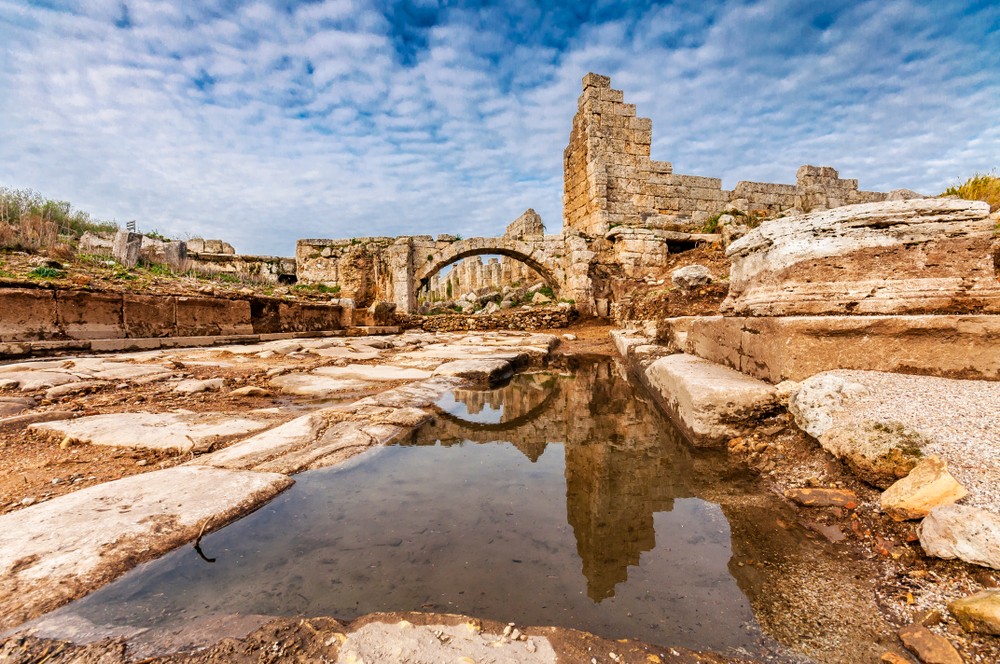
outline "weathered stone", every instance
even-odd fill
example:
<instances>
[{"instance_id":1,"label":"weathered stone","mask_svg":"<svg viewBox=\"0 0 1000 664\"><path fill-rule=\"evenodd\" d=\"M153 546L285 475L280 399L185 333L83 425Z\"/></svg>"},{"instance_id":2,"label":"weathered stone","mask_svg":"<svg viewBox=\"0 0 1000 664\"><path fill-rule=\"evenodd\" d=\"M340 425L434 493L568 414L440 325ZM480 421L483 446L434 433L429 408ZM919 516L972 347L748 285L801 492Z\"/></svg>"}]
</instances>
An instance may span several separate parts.
<instances>
[{"instance_id":1,"label":"weathered stone","mask_svg":"<svg viewBox=\"0 0 1000 664\"><path fill-rule=\"evenodd\" d=\"M816 507L841 507L852 509L857 506L857 497L854 491L828 488L796 488L785 491L785 497L803 506Z\"/></svg>"},{"instance_id":2,"label":"weathered stone","mask_svg":"<svg viewBox=\"0 0 1000 664\"><path fill-rule=\"evenodd\" d=\"M949 610L967 632L985 633L995 635L1000 635L1000 590L994 589L987 589L967 597L952 601L948 605Z\"/></svg>"},{"instance_id":3,"label":"weathered stone","mask_svg":"<svg viewBox=\"0 0 1000 664\"><path fill-rule=\"evenodd\" d=\"M546 304L551 302L551 298L540 292L535 292L531 299L532 304Z\"/></svg>"},{"instance_id":4,"label":"weathered stone","mask_svg":"<svg viewBox=\"0 0 1000 664\"><path fill-rule=\"evenodd\" d=\"M234 417L227 413L119 413L82 417L77 419L43 423L31 425L32 430L56 435L60 438L69 438L82 443L120 447L155 449L164 451L193 452L205 451L215 444L236 438L267 427L268 421Z\"/></svg>"},{"instance_id":5,"label":"weathered stone","mask_svg":"<svg viewBox=\"0 0 1000 664\"><path fill-rule=\"evenodd\" d=\"M116 261L129 268L133 267L139 262L143 236L140 234L123 230L119 230L115 236L112 248L112 254Z\"/></svg>"},{"instance_id":6,"label":"weathered stone","mask_svg":"<svg viewBox=\"0 0 1000 664\"><path fill-rule=\"evenodd\" d=\"M334 378L318 375L295 373L290 373L272 378L271 384L285 394L320 397L360 395L368 392L376 387L371 382L362 380L346 378Z\"/></svg>"},{"instance_id":7,"label":"weathered stone","mask_svg":"<svg viewBox=\"0 0 1000 664\"><path fill-rule=\"evenodd\" d=\"M834 369L856 369L995 380L1000 379L1000 345L991 342L1000 335L1000 315L845 316L823 316L764 317L720 316L668 319L660 324L664 336L675 336L671 329L676 327L684 334L678 349L731 367L772 383L788 380L800 381L818 373Z\"/></svg>"},{"instance_id":8,"label":"weathered stone","mask_svg":"<svg viewBox=\"0 0 1000 664\"><path fill-rule=\"evenodd\" d=\"M1000 516L984 509L952 504L934 508L922 522L919 527L919 536L921 545L927 555L948 559L956 558L975 564L1000 570Z\"/></svg>"},{"instance_id":9,"label":"weathered stone","mask_svg":"<svg viewBox=\"0 0 1000 664\"><path fill-rule=\"evenodd\" d=\"M432 372L424 370L386 365L363 365L351 364L344 367L321 367L315 370L313 374L342 379L351 379L367 381L387 381L420 380L430 377Z\"/></svg>"},{"instance_id":10,"label":"weathered stone","mask_svg":"<svg viewBox=\"0 0 1000 664\"><path fill-rule=\"evenodd\" d=\"M692 435L696 444L716 444L741 434L756 424L759 418L775 410L778 404L774 387L717 364L690 355L678 354L660 358L648 366L643 375L645 381L662 398L669 410Z\"/></svg>"},{"instance_id":11,"label":"weathered stone","mask_svg":"<svg viewBox=\"0 0 1000 664\"><path fill-rule=\"evenodd\" d=\"M886 488L909 473L922 457L921 449L929 442L923 435L898 422L860 421L837 418L845 409L845 401L851 397L867 394L867 387L834 374L820 374L802 382L795 394L789 400L788 409L801 429L818 440L825 449L849 465L855 473L865 481L882 488Z\"/></svg>"},{"instance_id":12,"label":"weathered stone","mask_svg":"<svg viewBox=\"0 0 1000 664\"><path fill-rule=\"evenodd\" d=\"M270 396L270 392L263 388L256 386L246 386L234 389L229 392L230 396L244 397L265 397Z\"/></svg>"},{"instance_id":13,"label":"weathered stone","mask_svg":"<svg viewBox=\"0 0 1000 664\"><path fill-rule=\"evenodd\" d=\"M710 284L713 280L712 274L707 267L700 265L691 265L674 270L671 274L671 280L674 285L684 290L689 290Z\"/></svg>"},{"instance_id":14,"label":"weathered stone","mask_svg":"<svg viewBox=\"0 0 1000 664\"><path fill-rule=\"evenodd\" d=\"M51 610L123 574L137 564L160 555L197 536L209 518L214 528L254 509L291 484L291 480L282 475L198 467L175 467L117 480L81 490L0 517L0 607L0 629L9 628Z\"/></svg>"},{"instance_id":15,"label":"weathered stone","mask_svg":"<svg viewBox=\"0 0 1000 664\"><path fill-rule=\"evenodd\" d=\"M892 484L879 498L882 510L898 521L924 518L934 507L951 504L965 496L969 492L948 472L946 463L937 456L930 456L919 461L907 476Z\"/></svg>"},{"instance_id":16,"label":"weathered stone","mask_svg":"<svg viewBox=\"0 0 1000 664\"><path fill-rule=\"evenodd\" d=\"M914 624L899 630L899 635L905 646L918 657L923 664L963 664L963 660L959 654L946 638L936 634L922 625Z\"/></svg>"},{"instance_id":17,"label":"weathered stone","mask_svg":"<svg viewBox=\"0 0 1000 664\"><path fill-rule=\"evenodd\" d=\"M482 384L494 384L509 377L513 372L513 366L509 360L503 359L485 358L481 359L472 359L458 360L442 364L433 372L434 376L458 377Z\"/></svg>"},{"instance_id":18,"label":"weathered stone","mask_svg":"<svg viewBox=\"0 0 1000 664\"><path fill-rule=\"evenodd\" d=\"M852 205L802 216L768 221L729 247L727 254L732 260L730 290L722 311L733 314L754 316L840 314L1000 313L1000 290L988 251L993 235L988 204L979 201L933 198Z\"/></svg>"},{"instance_id":19,"label":"weathered stone","mask_svg":"<svg viewBox=\"0 0 1000 664\"><path fill-rule=\"evenodd\" d=\"M181 394L193 394L210 391L218 391L222 389L224 382L222 378L214 378L202 380L194 379L184 380L180 382L175 386L174 391Z\"/></svg>"},{"instance_id":20,"label":"weathered stone","mask_svg":"<svg viewBox=\"0 0 1000 664\"><path fill-rule=\"evenodd\" d=\"M843 460L861 479L879 488L886 488L910 473L923 456L922 449L928 442L927 438L918 432L898 422L864 421L857 423L848 423L830 429L818 438L821 445L839 459Z\"/></svg>"}]
</instances>

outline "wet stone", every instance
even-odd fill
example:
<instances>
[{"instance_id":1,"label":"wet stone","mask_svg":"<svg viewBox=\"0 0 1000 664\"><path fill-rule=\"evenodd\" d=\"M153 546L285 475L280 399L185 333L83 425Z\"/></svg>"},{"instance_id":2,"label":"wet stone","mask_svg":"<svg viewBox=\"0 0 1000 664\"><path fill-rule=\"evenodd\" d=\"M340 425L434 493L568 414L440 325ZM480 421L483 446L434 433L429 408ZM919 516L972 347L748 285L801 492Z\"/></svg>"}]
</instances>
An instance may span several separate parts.
<instances>
[{"instance_id":1,"label":"wet stone","mask_svg":"<svg viewBox=\"0 0 1000 664\"><path fill-rule=\"evenodd\" d=\"M857 497L854 491L830 488L798 488L785 491L785 497L800 505L811 507L840 507L851 509L857 507Z\"/></svg>"}]
</instances>

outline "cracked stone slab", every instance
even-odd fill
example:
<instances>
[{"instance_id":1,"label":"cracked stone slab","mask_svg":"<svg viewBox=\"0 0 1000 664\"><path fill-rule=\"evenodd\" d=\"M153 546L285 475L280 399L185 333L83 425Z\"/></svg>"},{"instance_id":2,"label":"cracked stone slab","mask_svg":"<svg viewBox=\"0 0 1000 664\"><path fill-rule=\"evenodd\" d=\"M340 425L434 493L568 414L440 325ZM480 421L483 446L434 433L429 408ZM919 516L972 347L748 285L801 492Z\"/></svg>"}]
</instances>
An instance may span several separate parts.
<instances>
[{"instance_id":1,"label":"cracked stone slab","mask_svg":"<svg viewBox=\"0 0 1000 664\"><path fill-rule=\"evenodd\" d=\"M40 432L70 438L83 443L109 446L185 452L198 452L208 450L215 444L243 436L270 426L271 422L265 419L251 419L235 417L229 413L123 413L89 416L71 420L62 420L31 425L30 429Z\"/></svg>"},{"instance_id":2,"label":"cracked stone slab","mask_svg":"<svg viewBox=\"0 0 1000 664\"><path fill-rule=\"evenodd\" d=\"M188 464L193 464L236 469L248 469L295 449L304 447L318 440L328 422L325 415L326 411L317 411L297 418L271 429L257 434L221 450L197 458Z\"/></svg>"},{"instance_id":3,"label":"cracked stone slab","mask_svg":"<svg viewBox=\"0 0 1000 664\"><path fill-rule=\"evenodd\" d=\"M386 365L360 365L352 364L344 367L321 367L314 370L313 374L339 378L374 381L422 380L431 377L432 371Z\"/></svg>"},{"instance_id":4,"label":"cracked stone slab","mask_svg":"<svg viewBox=\"0 0 1000 664\"><path fill-rule=\"evenodd\" d=\"M293 395L319 397L360 395L369 392L377 387L373 383L357 379L341 378L335 378L318 375L299 373L289 373L271 378L271 384L283 393Z\"/></svg>"},{"instance_id":5,"label":"cracked stone slab","mask_svg":"<svg viewBox=\"0 0 1000 664\"><path fill-rule=\"evenodd\" d=\"M113 481L74 492L0 517L0 628L10 628L68 602L125 573L139 562L151 559L195 538L207 519L215 529L261 505L293 482L285 475L192 466L179 466Z\"/></svg>"},{"instance_id":6,"label":"cracked stone slab","mask_svg":"<svg viewBox=\"0 0 1000 664\"><path fill-rule=\"evenodd\" d=\"M378 444L377 440L354 422L340 422L330 427L315 444L284 454L254 467L254 471L292 474L306 470L315 469L335 465Z\"/></svg>"},{"instance_id":7,"label":"cracked stone slab","mask_svg":"<svg viewBox=\"0 0 1000 664\"><path fill-rule=\"evenodd\" d=\"M505 359L485 358L483 359L475 359L457 360L440 365L434 372L434 376L445 376L463 378L481 384L494 384L512 376L514 368L511 362Z\"/></svg>"},{"instance_id":8,"label":"cracked stone slab","mask_svg":"<svg viewBox=\"0 0 1000 664\"><path fill-rule=\"evenodd\" d=\"M44 370L35 370L33 371L20 371L0 373L0 389L17 389L24 392L46 389L72 382L78 382L81 378L77 374L64 371Z\"/></svg>"}]
</instances>

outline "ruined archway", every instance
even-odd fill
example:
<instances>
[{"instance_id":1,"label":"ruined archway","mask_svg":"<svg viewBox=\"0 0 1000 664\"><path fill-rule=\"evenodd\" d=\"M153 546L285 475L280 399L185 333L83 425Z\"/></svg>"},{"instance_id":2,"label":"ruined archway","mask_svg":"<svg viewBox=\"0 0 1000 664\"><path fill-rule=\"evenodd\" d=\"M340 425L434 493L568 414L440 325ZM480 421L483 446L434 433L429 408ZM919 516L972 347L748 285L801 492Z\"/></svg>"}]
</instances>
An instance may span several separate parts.
<instances>
[{"instance_id":1,"label":"ruined archway","mask_svg":"<svg viewBox=\"0 0 1000 664\"><path fill-rule=\"evenodd\" d=\"M528 266L540 275L547 285L557 293L561 285L550 267L545 263L546 259L544 252L526 242L504 238L473 238L466 240L459 240L449 244L445 249L428 255L425 263L414 270L413 293L427 286L431 278L445 268L463 259L475 256L485 256L496 255L507 256Z\"/></svg>"}]
</instances>

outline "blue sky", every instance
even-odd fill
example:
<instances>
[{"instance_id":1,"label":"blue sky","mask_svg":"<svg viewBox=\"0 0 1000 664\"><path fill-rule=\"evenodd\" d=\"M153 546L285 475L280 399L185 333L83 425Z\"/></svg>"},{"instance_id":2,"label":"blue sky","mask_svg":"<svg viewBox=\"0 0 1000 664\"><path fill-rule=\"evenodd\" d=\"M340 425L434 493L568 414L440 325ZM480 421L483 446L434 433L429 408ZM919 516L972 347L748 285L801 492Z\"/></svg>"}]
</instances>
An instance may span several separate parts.
<instances>
[{"instance_id":1,"label":"blue sky","mask_svg":"<svg viewBox=\"0 0 1000 664\"><path fill-rule=\"evenodd\" d=\"M832 165L867 189L908 188L934 194L967 175L1000 167L1000 2L838 1L501 3L224 1L40 0L27 3L0 1L0 185L33 188L95 214L181 237L199 235L229 239L240 252L292 255L296 238L443 233L494 235L529 206L537 209L551 232L561 228L562 158L584 73L605 73L642 115L653 118L653 158L674 162L675 172L722 177L727 189L741 179L791 183L800 164Z\"/></svg>"}]
</instances>

